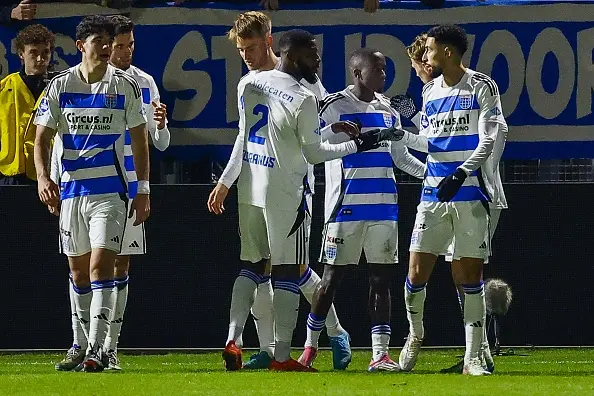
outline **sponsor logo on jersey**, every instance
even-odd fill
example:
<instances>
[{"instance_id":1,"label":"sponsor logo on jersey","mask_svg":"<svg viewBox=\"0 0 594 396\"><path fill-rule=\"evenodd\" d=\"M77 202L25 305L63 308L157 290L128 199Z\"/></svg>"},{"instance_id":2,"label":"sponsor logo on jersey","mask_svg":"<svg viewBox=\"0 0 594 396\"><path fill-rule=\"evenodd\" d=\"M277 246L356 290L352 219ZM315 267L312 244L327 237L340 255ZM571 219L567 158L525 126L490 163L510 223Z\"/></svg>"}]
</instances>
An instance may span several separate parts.
<instances>
[{"instance_id":1,"label":"sponsor logo on jersey","mask_svg":"<svg viewBox=\"0 0 594 396\"><path fill-rule=\"evenodd\" d=\"M430 120L431 126L435 129L439 129L443 128L447 133L451 132L468 131L470 122L470 114L466 114L466 115L458 117L449 117L441 119L438 119L438 117L432 118Z\"/></svg>"},{"instance_id":2,"label":"sponsor logo on jersey","mask_svg":"<svg viewBox=\"0 0 594 396\"><path fill-rule=\"evenodd\" d=\"M422 114L421 118L421 122L420 123L422 128L424 129L428 127L429 125L429 120L426 114Z\"/></svg>"},{"instance_id":3,"label":"sponsor logo on jersey","mask_svg":"<svg viewBox=\"0 0 594 396\"><path fill-rule=\"evenodd\" d=\"M260 154L249 152L245 150L243 152L243 160L251 164L268 167L268 168L272 168L275 166L276 158Z\"/></svg>"},{"instance_id":4,"label":"sponsor logo on jersey","mask_svg":"<svg viewBox=\"0 0 594 396\"><path fill-rule=\"evenodd\" d=\"M38 114L43 114L49 110L49 102L47 98L48 97L43 97L40 102L38 109Z\"/></svg>"},{"instance_id":5,"label":"sponsor logo on jersey","mask_svg":"<svg viewBox=\"0 0 594 396\"><path fill-rule=\"evenodd\" d=\"M64 114L64 115L69 125L70 130L80 130L84 129L89 130L110 130L113 119L113 113L107 116L95 115L79 115L75 112L68 112Z\"/></svg>"},{"instance_id":6,"label":"sponsor logo on jersey","mask_svg":"<svg viewBox=\"0 0 594 396\"><path fill-rule=\"evenodd\" d=\"M335 237L331 236L327 236L327 242L332 243L337 245L340 244L344 244L344 239L342 238Z\"/></svg>"},{"instance_id":7,"label":"sponsor logo on jersey","mask_svg":"<svg viewBox=\"0 0 594 396\"><path fill-rule=\"evenodd\" d=\"M275 87L270 85L266 82L263 83L257 80L250 83L249 85L254 88L258 91L267 96L273 96L281 99L288 102L293 102L294 98L293 96Z\"/></svg>"}]
</instances>

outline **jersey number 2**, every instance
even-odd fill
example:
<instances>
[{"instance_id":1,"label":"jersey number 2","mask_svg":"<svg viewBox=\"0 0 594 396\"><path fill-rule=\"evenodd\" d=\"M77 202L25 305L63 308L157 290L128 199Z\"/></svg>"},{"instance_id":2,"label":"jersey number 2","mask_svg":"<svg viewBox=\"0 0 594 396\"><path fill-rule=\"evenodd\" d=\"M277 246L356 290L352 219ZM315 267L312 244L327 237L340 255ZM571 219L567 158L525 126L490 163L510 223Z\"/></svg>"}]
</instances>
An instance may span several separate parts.
<instances>
[{"instance_id":1,"label":"jersey number 2","mask_svg":"<svg viewBox=\"0 0 594 396\"><path fill-rule=\"evenodd\" d=\"M268 121L269 110L268 107L262 104L259 104L254 107L253 112L254 115L261 115L261 117L249 130L248 141L254 143L262 145L265 143L265 137L259 136L255 134L261 129L267 125Z\"/></svg>"}]
</instances>

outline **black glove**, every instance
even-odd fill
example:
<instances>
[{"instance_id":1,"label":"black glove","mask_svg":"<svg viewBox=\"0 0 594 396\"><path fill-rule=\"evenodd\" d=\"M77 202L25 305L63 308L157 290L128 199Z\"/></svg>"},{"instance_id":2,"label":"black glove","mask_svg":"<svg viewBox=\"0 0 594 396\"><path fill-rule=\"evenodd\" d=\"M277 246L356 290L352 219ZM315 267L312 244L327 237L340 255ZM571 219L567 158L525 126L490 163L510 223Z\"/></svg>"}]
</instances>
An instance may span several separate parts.
<instances>
[{"instance_id":1,"label":"black glove","mask_svg":"<svg viewBox=\"0 0 594 396\"><path fill-rule=\"evenodd\" d=\"M358 150L357 152L367 151L373 149L378 148L380 142L387 140L396 141L401 140L405 133L403 130L392 127L391 128L379 129L375 129L367 131L361 134L356 138L354 139L357 145Z\"/></svg>"},{"instance_id":2,"label":"black glove","mask_svg":"<svg viewBox=\"0 0 594 396\"><path fill-rule=\"evenodd\" d=\"M411 120L418 112L417 108L412 97L408 94L404 95L399 95L393 96L390 100L391 107L395 109L399 114L408 119Z\"/></svg>"},{"instance_id":3,"label":"black glove","mask_svg":"<svg viewBox=\"0 0 594 396\"><path fill-rule=\"evenodd\" d=\"M459 190L462 185L467 177L467 174L461 168L457 168L455 172L445 178L438 184L436 196L440 202L447 202L451 201Z\"/></svg>"}]
</instances>

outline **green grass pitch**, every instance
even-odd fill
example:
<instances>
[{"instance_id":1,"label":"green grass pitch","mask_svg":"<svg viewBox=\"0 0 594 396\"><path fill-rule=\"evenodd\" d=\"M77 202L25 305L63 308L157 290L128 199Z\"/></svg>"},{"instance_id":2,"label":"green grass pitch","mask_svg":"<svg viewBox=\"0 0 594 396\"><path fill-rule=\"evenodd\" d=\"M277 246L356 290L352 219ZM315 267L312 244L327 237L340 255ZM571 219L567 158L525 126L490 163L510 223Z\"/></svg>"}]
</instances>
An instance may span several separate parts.
<instances>
[{"instance_id":1,"label":"green grass pitch","mask_svg":"<svg viewBox=\"0 0 594 396\"><path fill-rule=\"evenodd\" d=\"M331 371L331 356L329 351L321 351L315 364L320 373L280 373L264 371L225 372L219 353L151 355L120 355L124 371L96 373L55 372L53 364L62 358L63 354L20 354L0 356L0 395L78 395L164 395L168 396L187 395L382 395L554 395L594 395L594 349L539 349L535 350L516 350L514 356L495 356L496 372L493 376L472 378L456 374L439 374L439 370L450 366L456 362L462 350L422 350L417 366L412 373L370 373L366 371L370 356L369 351L356 351L348 371L337 372ZM393 349L392 358L397 358L399 350ZM298 356L299 351L293 351L294 357Z\"/></svg>"}]
</instances>

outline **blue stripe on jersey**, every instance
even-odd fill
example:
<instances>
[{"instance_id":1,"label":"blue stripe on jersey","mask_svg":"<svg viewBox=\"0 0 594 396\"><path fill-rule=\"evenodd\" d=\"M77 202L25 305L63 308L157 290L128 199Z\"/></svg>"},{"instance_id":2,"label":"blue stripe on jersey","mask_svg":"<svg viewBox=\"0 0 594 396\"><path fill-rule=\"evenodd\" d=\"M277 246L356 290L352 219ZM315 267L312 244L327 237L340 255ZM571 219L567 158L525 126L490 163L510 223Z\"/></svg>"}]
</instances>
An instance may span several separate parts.
<instances>
[{"instance_id":1,"label":"blue stripe on jersey","mask_svg":"<svg viewBox=\"0 0 594 396\"><path fill-rule=\"evenodd\" d=\"M393 221L398 221L398 204L362 204L360 205L342 205L333 222L362 221L382 221L386 220Z\"/></svg>"},{"instance_id":2,"label":"blue stripe on jersey","mask_svg":"<svg viewBox=\"0 0 594 396\"><path fill-rule=\"evenodd\" d=\"M426 176L441 177L446 177L454 173L458 167L464 163L462 162L439 162L439 163L427 161L426 166ZM478 173L478 171L473 171L469 176L476 176Z\"/></svg>"},{"instance_id":3,"label":"blue stripe on jersey","mask_svg":"<svg viewBox=\"0 0 594 396\"><path fill-rule=\"evenodd\" d=\"M430 153L437 152L442 152L463 151L474 150L478 146L479 140L479 134L474 135L454 136L431 138L428 139L428 150Z\"/></svg>"},{"instance_id":4,"label":"blue stripe on jersey","mask_svg":"<svg viewBox=\"0 0 594 396\"><path fill-rule=\"evenodd\" d=\"M125 145L131 145L132 141L131 140L131 136L129 130L126 130L125 133Z\"/></svg>"},{"instance_id":5,"label":"blue stripe on jersey","mask_svg":"<svg viewBox=\"0 0 594 396\"><path fill-rule=\"evenodd\" d=\"M90 179L76 180L61 183L61 200L79 196L113 193L124 193L126 190L123 185L122 180L119 176L109 176L105 177L102 177Z\"/></svg>"},{"instance_id":6,"label":"blue stripe on jersey","mask_svg":"<svg viewBox=\"0 0 594 396\"><path fill-rule=\"evenodd\" d=\"M124 166L126 171L135 171L133 157L132 155L128 156L125 156L124 159Z\"/></svg>"},{"instance_id":7,"label":"blue stripe on jersey","mask_svg":"<svg viewBox=\"0 0 594 396\"><path fill-rule=\"evenodd\" d=\"M449 96L429 101L425 106L425 114L429 117L438 113L447 113L453 111L457 111L461 110L464 111L480 109L480 107L474 95L464 95L460 96L456 95L457 96Z\"/></svg>"},{"instance_id":8,"label":"blue stripe on jersey","mask_svg":"<svg viewBox=\"0 0 594 396\"><path fill-rule=\"evenodd\" d=\"M132 181L128 182L128 195L130 199L132 199L137 195L138 187L138 181Z\"/></svg>"},{"instance_id":9,"label":"blue stripe on jersey","mask_svg":"<svg viewBox=\"0 0 594 396\"><path fill-rule=\"evenodd\" d=\"M488 198L482 191L478 186L462 186L459 190L454 197L451 202L474 201L488 201ZM436 195L438 189L433 187L423 187L421 198L421 201L440 202Z\"/></svg>"},{"instance_id":10,"label":"blue stripe on jersey","mask_svg":"<svg viewBox=\"0 0 594 396\"><path fill-rule=\"evenodd\" d=\"M150 90L149 88L141 88L142 96L142 100L144 104L149 104L151 103Z\"/></svg>"},{"instance_id":11,"label":"blue stripe on jersey","mask_svg":"<svg viewBox=\"0 0 594 396\"><path fill-rule=\"evenodd\" d=\"M390 153L384 152L364 152L362 153L351 154L342 158L343 166L345 168L362 168L385 167L392 167L392 159Z\"/></svg>"},{"instance_id":12,"label":"blue stripe on jersey","mask_svg":"<svg viewBox=\"0 0 594 396\"><path fill-rule=\"evenodd\" d=\"M107 148L114 144L121 135L121 134L90 135L81 135L65 134L62 136L64 149L77 150L90 150L96 148Z\"/></svg>"},{"instance_id":13,"label":"blue stripe on jersey","mask_svg":"<svg viewBox=\"0 0 594 396\"><path fill-rule=\"evenodd\" d=\"M115 94L99 94L77 93L61 93L59 98L60 108L79 108L83 109L96 108L105 108L119 110L124 110L125 102L125 95Z\"/></svg>"},{"instance_id":14,"label":"blue stripe on jersey","mask_svg":"<svg viewBox=\"0 0 594 396\"><path fill-rule=\"evenodd\" d=\"M349 179L344 181L344 194L362 194L385 193L389 193L396 194L397 192L396 185L393 179L389 178L364 178L360 179Z\"/></svg>"},{"instance_id":15,"label":"blue stripe on jersey","mask_svg":"<svg viewBox=\"0 0 594 396\"><path fill-rule=\"evenodd\" d=\"M72 172L81 169L85 169L97 167L110 166L115 165L115 155L112 149L108 149L97 154L91 157L80 157L76 160L72 160L62 159L62 167L63 171Z\"/></svg>"},{"instance_id":16,"label":"blue stripe on jersey","mask_svg":"<svg viewBox=\"0 0 594 396\"><path fill-rule=\"evenodd\" d=\"M340 114L340 121L351 121L356 122L357 120L361 122L362 127L380 127L384 128L391 127L396 123L396 118L388 113L354 113L350 114ZM386 120L390 120L389 126Z\"/></svg>"}]
</instances>

